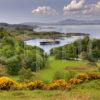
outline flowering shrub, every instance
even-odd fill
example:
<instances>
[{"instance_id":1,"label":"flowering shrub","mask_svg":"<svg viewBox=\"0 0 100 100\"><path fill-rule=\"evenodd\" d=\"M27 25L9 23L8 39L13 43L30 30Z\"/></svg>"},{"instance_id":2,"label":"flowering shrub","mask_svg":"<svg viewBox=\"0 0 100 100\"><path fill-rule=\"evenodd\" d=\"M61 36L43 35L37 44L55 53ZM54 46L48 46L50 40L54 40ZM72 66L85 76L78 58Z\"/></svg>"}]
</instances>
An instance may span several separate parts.
<instances>
[{"instance_id":1,"label":"flowering shrub","mask_svg":"<svg viewBox=\"0 0 100 100\"><path fill-rule=\"evenodd\" d=\"M43 89L44 85L43 81L38 80L33 82L27 83L26 87L31 90L38 89Z\"/></svg>"},{"instance_id":2,"label":"flowering shrub","mask_svg":"<svg viewBox=\"0 0 100 100\"><path fill-rule=\"evenodd\" d=\"M0 80L0 90L8 90L12 88L16 83L17 82L15 82L9 78L7 77L1 77Z\"/></svg>"},{"instance_id":3,"label":"flowering shrub","mask_svg":"<svg viewBox=\"0 0 100 100\"><path fill-rule=\"evenodd\" d=\"M67 85L67 82L64 80L57 80L53 81L53 82L46 85L45 88L45 89L49 90L58 89L65 89Z\"/></svg>"},{"instance_id":4,"label":"flowering shrub","mask_svg":"<svg viewBox=\"0 0 100 100\"><path fill-rule=\"evenodd\" d=\"M77 79L86 80L86 79L90 80L95 79L100 79L100 74L82 74L78 76L77 75Z\"/></svg>"},{"instance_id":5,"label":"flowering shrub","mask_svg":"<svg viewBox=\"0 0 100 100\"><path fill-rule=\"evenodd\" d=\"M88 79L89 79L88 74L83 74L79 75L75 78L83 80Z\"/></svg>"},{"instance_id":6,"label":"flowering shrub","mask_svg":"<svg viewBox=\"0 0 100 100\"><path fill-rule=\"evenodd\" d=\"M49 90L60 89L71 89L74 85L79 84L85 81L85 80L89 80L100 79L100 74L82 74L78 76L69 80L70 81L60 80L56 80L48 84L44 84L44 82L39 80L27 83L18 83L7 77L0 77L0 90L15 90L30 89L28 90L41 89Z\"/></svg>"},{"instance_id":7,"label":"flowering shrub","mask_svg":"<svg viewBox=\"0 0 100 100\"><path fill-rule=\"evenodd\" d=\"M100 79L100 74L88 74L89 79Z\"/></svg>"},{"instance_id":8,"label":"flowering shrub","mask_svg":"<svg viewBox=\"0 0 100 100\"><path fill-rule=\"evenodd\" d=\"M69 80L68 83L73 85L81 83L83 80L75 78L73 78Z\"/></svg>"}]
</instances>

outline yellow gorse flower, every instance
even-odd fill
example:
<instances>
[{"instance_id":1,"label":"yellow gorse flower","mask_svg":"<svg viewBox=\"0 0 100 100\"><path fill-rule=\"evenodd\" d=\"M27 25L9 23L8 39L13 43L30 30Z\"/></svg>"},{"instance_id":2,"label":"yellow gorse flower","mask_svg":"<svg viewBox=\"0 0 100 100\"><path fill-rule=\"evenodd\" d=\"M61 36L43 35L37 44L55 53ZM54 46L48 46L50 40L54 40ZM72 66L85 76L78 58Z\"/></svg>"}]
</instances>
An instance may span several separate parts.
<instances>
[{"instance_id":1,"label":"yellow gorse flower","mask_svg":"<svg viewBox=\"0 0 100 100\"><path fill-rule=\"evenodd\" d=\"M74 85L79 84L85 81L85 80L89 80L100 79L100 74L80 74L82 75L78 75L78 76L73 78L68 81L62 80L55 80L50 83L47 84L40 80L35 81L27 83L18 83L7 77L0 77L0 90L15 90L30 89L30 90L39 89L51 90L58 89L71 89Z\"/></svg>"}]
</instances>

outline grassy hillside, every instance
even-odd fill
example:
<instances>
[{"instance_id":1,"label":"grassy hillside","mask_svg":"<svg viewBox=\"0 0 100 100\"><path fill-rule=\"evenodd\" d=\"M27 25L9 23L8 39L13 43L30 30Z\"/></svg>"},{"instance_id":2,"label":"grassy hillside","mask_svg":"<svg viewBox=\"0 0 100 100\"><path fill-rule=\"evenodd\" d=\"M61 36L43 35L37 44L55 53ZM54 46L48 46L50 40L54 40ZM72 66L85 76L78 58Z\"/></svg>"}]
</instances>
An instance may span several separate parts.
<instances>
[{"instance_id":1,"label":"grassy hillside","mask_svg":"<svg viewBox=\"0 0 100 100\"><path fill-rule=\"evenodd\" d=\"M36 79L42 80L46 82L50 82L50 81L54 80L54 77L57 72L62 72L60 73L64 75L60 78L67 79L68 72L72 72L72 75L74 72L76 76L77 75L83 73L96 73L98 72L99 74L99 65L100 65L98 61L98 67L89 65L88 63L89 62L84 60L80 61L65 60L60 60L56 59L52 56L51 55L48 59L48 63L46 67L45 68L34 73L35 72L33 72L35 76L34 75L34 80L38 80ZM11 78L15 80L19 80L19 76L11 76Z\"/></svg>"},{"instance_id":2,"label":"grassy hillside","mask_svg":"<svg viewBox=\"0 0 100 100\"><path fill-rule=\"evenodd\" d=\"M36 75L39 75L40 76L42 80L47 81L52 81L54 76L57 71L61 71L62 73L66 73L67 72L66 68L69 67L74 66L72 67L77 67L82 65L86 65L87 62L85 61L77 61L63 60L58 60L53 57L49 57L49 65L47 66L48 67L36 73Z\"/></svg>"}]
</instances>

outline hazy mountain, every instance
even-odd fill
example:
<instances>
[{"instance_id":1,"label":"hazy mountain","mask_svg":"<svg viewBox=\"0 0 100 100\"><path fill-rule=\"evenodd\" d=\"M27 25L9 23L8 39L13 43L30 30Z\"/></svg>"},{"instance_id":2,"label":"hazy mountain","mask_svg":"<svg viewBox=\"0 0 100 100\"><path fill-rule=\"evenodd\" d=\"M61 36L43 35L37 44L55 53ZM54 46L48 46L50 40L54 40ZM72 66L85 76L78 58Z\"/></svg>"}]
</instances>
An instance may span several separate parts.
<instances>
[{"instance_id":1,"label":"hazy mountain","mask_svg":"<svg viewBox=\"0 0 100 100\"><path fill-rule=\"evenodd\" d=\"M34 26L37 25L35 26L44 25L51 25L56 23L47 23L35 22L23 22L25 23L20 23L24 25Z\"/></svg>"},{"instance_id":2,"label":"hazy mountain","mask_svg":"<svg viewBox=\"0 0 100 100\"><path fill-rule=\"evenodd\" d=\"M65 19L67 20L63 20L55 23L46 23L32 22L26 22L21 24L28 25L33 26L34 25L38 25L36 26L43 25L87 25L91 24L89 25L94 24L92 25L96 24L100 24L100 20L79 20L69 19Z\"/></svg>"},{"instance_id":3,"label":"hazy mountain","mask_svg":"<svg viewBox=\"0 0 100 100\"><path fill-rule=\"evenodd\" d=\"M100 20L77 20L71 19L68 19L60 21L57 23L55 24L64 25L88 25L91 24L89 25L94 24L100 24Z\"/></svg>"},{"instance_id":4,"label":"hazy mountain","mask_svg":"<svg viewBox=\"0 0 100 100\"><path fill-rule=\"evenodd\" d=\"M65 19L67 20L63 20L55 23L48 23L34 22L26 22L18 24L12 24L4 23L0 23L0 27L5 27L10 28L8 27L18 28L16 27L21 28L33 28L34 27L35 28L39 26L40 25L100 25L100 20L81 20L69 19Z\"/></svg>"},{"instance_id":5,"label":"hazy mountain","mask_svg":"<svg viewBox=\"0 0 100 100\"><path fill-rule=\"evenodd\" d=\"M0 23L0 27L7 28L15 28L28 29L33 29L33 26L21 24L12 24L4 23Z\"/></svg>"}]
</instances>

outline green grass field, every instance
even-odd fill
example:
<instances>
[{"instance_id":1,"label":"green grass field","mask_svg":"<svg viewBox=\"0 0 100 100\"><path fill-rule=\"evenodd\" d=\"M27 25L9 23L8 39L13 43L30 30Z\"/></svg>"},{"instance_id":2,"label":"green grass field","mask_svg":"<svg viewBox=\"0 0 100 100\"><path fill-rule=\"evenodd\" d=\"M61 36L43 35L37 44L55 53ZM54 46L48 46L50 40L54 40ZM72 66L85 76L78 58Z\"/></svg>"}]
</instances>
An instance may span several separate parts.
<instances>
[{"instance_id":1,"label":"green grass field","mask_svg":"<svg viewBox=\"0 0 100 100\"><path fill-rule=\"evenodd\" d=\"M0 100L100 100L100 80L95 80L91 81L80 84L76 86L71 90L70 91L66 90L48 90L50 91L42 90L34 90L32 91L28 90L12 91L0 91ZM49 60L49 65L44 69L36 72L35 74L37 78L38 80L38 78L44 81L50 81L48 82L52 81L54 76L57 71L60 71L65 73L70 70L73 70L77 72L77 73L81 73L94 71L98 68L95 67L91 68L86 67L87 65L87 61L70 61L62 60L58 60L53 57L49 57L48 62ZM18 76L16 77L11 77L12 79L17 80L19 79ZM98 64L99 66L99 63ZM84 67L86 68L83 68Z\"/></svg>"},{"instance_id":2,"label":"green grass field","mask_svg":"<svg viewBox=\"0 0 100 100\"><path fill-rule=\"evenodd\" d=\"M38 80L36 79L42 80L46 82L49 82L53 80L54 76L57 71L61 72L65 74L69 71L73 71L80 74L81 73L94 71L98 68L96 67L88 67L87 65L87 61L83 61L82 59L82 61L78 61L66 60L58 60L53 57L49 57L48 62L48 66L47 66L43 69L41 70L36 72L35 74L35 78L33 79ZM16 81L17 80L19 80L19 77L17 76L12 76L9 78L11 78Z\"/></svg>"},{"instance_id":3,"label":"green grass field","mask_svg":"<svg viewBox=\"0 0 100 100\"><path fill-rule=\"evenodd\" d=\"M78 69L74 70L75 68L80 68L82 66L86 66L87 65L87 61L78 61L64 60L58 60L53 57L49 57L49 66L48 64L47 68L44 69L37 72L36 73L37 77L40 77L41 80L48 81L52 81L54 76L57 71L59 71L65 73L70 70L69 68L73 68L71 69L73 70L75 71L81 73L79 72L83 72L79 69L80 70L76 70ZM86 69L86 70L82 70L84 71L88 70L89 72L90 70L91 69Z\"/></svg>"}]
</instances>

